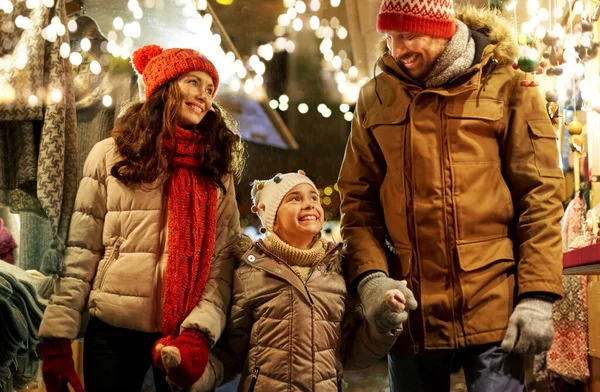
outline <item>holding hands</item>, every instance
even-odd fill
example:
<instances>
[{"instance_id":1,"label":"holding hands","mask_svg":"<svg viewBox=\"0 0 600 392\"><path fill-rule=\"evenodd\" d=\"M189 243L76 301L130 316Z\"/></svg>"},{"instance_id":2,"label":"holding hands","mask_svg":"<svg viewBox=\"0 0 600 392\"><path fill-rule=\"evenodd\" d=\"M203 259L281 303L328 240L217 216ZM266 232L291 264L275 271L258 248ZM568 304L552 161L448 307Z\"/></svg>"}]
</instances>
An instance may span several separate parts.
<instances>
[{"instance_id":1,"label":"holding hands","mask_svg":"<svg viewBox=\"0 0 600 392\"><path fill-rule=\"evenodd\" d=\"M389 278L382 272L377 272L368 275L361 280L358 286L358 293L365 311L365 315L368 322L375 326L379 333L384 333L398 329L408 318L408 310L413 310L417 308L417 302L411 290L407 286L406 280L400 281Z\"/></svg>"}]
</instances>

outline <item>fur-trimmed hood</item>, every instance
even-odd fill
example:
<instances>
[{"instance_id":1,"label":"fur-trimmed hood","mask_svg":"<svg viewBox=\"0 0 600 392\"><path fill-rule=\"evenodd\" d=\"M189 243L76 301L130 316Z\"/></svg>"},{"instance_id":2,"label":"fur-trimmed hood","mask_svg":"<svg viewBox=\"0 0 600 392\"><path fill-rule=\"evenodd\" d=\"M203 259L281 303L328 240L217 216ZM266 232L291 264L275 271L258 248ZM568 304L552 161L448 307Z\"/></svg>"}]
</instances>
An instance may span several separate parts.
<instances>
[{"instance_id":1,"label":"fur-trimmed hood","mask_svg":"<svg viewBox=\"0 0 600 392\"><path fill-rule=\"evenodd\" d=\"M499 63L499 65L504 65L513 63L518 54L518 48L514 34L514 28L508 20L503 17L496 11L490 10L486 8L478 8L472 5L463 5L455 7L456 18L466 24L471 30L476 31L486 36L489 40L491 44L496 45L494 49L493 55ZM378 52L381 55L389 52L385 38L379 43Z\"/></svg>"}]
</instances>

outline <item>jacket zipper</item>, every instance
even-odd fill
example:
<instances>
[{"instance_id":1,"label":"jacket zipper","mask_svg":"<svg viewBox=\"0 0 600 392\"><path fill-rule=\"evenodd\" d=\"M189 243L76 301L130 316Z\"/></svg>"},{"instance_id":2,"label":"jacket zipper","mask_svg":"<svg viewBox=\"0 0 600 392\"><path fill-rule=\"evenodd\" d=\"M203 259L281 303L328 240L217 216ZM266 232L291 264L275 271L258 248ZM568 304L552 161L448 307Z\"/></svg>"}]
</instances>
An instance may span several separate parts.
<instances>
[{"instance_id":1,"label":"jacket zipper","mask_svg":"<svg viewBox=\"0 0 600 392\"><path fill-rule=\"evenodd\" d=\"M108 270L114 261L119 257L119 253L120 247L125 238L119 237L118 237L113 248L113 250L105 265L101 276L99 282L98 287L99 291L103 286Z\"/></svg>"},{"instance_id":2,"label":"jacket zipper","mask_svg":"<svg viewBox=\"0 0 600 392\"><path fill-rule=\"evenodd\" d=\"M260 367L256 366L254 369L249 388L248 392L253 392L255 388L260 372Z\"/></svg>"},{"instance_id":3,"label":"jacket zipper","mask_svg":"<svg viewBox=\"0 0 600 392\"><path fill-rule=\"evenodd\" d=\"M453 223L451 229L448 220L448 215L444 207L444 217L446 254L449 261L450 282L452 289L452 315L454 322L452 325L452 331L454 335L454 346L458 348L458 334L455 322L457 321L462 325L462 320L457 320L457 314L461 310L456 308L456 297L458 276L457 267L455 264L457 259L454 256L454 252L449 243L449 238L450 230L454 231L454 243L458 234L456 229L457 225L456 206L453 199L454 189L454 183L450 149L447 128L447 119L444 117L445 107L441 112L441 129L446 130L442 136L442 176L444 195L444 205L446 205L447 199L447 186L445 182L446 176L445 169L446 158L448 162L448 168L450 175L450 192L452 211L452 219Z\"/></svg>"}]
</instances>

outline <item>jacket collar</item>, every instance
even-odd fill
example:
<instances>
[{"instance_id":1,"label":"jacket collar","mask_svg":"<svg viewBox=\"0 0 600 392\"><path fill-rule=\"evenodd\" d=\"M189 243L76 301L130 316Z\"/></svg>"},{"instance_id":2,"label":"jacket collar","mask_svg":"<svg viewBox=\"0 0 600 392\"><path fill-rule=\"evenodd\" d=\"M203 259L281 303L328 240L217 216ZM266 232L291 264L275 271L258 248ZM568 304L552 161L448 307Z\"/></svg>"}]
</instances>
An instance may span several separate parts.
<instances>
[{"instance_id":1,"label":"jacket collar","mask_svg":"<svg viewBox=\"0 0 600 392\"><path fill-rule=\"evenodd\" d=\"M309 294L304 282L296 275L290 266L271 252L264 244L263 240L258 240L243 256L241 261L252 267L263 271L269 274L284 280L289 284L297 289L300 294L312 305L312 299ZM342 245L341 243L330 243L322 260L314 264L311 268L307 282L314 270L318 265L329 261L338 255Z\"/></svg>"}]
</instances>

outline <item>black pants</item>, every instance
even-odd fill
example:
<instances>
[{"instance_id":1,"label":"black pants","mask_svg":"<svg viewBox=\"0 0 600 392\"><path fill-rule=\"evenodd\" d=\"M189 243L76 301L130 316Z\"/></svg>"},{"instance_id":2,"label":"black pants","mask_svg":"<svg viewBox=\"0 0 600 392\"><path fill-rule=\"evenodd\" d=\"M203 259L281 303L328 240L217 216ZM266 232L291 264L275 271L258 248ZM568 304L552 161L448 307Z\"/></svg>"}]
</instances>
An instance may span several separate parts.
<instances>
[{"instance_id":1,"label":"black pants","mask_svg":"<svg viewBox=\"0 0 600 392\"><path fill-rule=\"evenodd\" d=\"M87 327L84 338L84 380L86 392L141 392L145 375L151 365L153 366L154 381L157 392L170 392L171 389L167 382L165 373L152 365L152 345L161 337L161 333L146 333L112 326L92 316Z\"/></svg>"}]
</instances>

